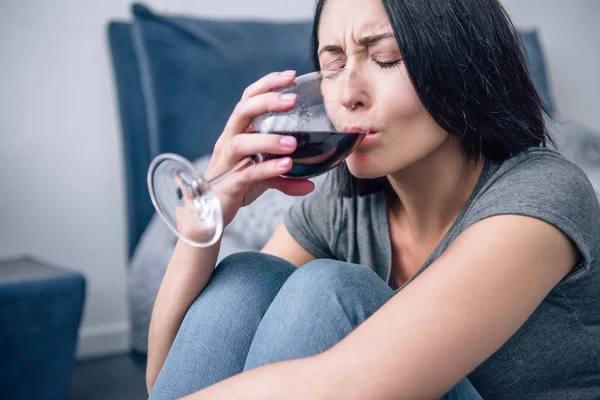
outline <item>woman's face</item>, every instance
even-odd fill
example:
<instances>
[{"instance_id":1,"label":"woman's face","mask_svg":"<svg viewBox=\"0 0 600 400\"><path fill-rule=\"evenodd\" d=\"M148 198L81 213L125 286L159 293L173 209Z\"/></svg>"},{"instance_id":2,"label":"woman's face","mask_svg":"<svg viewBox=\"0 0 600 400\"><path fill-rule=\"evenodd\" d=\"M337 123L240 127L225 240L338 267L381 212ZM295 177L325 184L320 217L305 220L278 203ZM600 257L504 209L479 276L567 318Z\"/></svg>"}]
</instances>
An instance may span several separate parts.
<instances>
[{"instance_id":1,"label":"woman's face","mask_svg":"<svg viewBox=\"0 0 600 400\"><path fill-rule=\"evenodd\" d=\"M444 143L448 136L431 117L420 102L409 78L388 17L380 0L326 0L320 20L318 35L319 45L319 64L325 76L332 74L322 84L327 111L336 128L343 130L354 128L368 129L377 133L368 135L361 145L346 161L351 174L359 178L375 178L398 172L423 159Z\"/></svg>"}]
</instances>

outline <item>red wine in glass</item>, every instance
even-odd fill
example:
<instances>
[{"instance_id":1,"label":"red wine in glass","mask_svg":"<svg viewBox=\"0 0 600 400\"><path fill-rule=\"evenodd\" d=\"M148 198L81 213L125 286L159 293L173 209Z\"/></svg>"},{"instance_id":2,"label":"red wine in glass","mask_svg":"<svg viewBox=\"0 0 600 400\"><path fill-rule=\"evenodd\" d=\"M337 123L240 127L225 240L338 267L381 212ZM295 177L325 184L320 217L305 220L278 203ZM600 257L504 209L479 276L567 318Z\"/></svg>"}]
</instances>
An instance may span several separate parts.
<instances>
[{"instance_id":1,"label":"red wine in glass","mask_svg":"<svg viewBox=\"0 0 600 400\"><path fill-rule=\"evenodd\" d=\"M275 134L295 137L297 141L297 146L295 151L291 154L286 156L292 157L293 162L293 166L291 170L282 176L290 178L307 178L316 176L324 173L332 169L342 162L361 142L367 134L360 132L313 131L307 132L277 131L271 133ZM267 154L263 156L265 160L284 157L284 155Z\"/></svg>"}]
</instances>

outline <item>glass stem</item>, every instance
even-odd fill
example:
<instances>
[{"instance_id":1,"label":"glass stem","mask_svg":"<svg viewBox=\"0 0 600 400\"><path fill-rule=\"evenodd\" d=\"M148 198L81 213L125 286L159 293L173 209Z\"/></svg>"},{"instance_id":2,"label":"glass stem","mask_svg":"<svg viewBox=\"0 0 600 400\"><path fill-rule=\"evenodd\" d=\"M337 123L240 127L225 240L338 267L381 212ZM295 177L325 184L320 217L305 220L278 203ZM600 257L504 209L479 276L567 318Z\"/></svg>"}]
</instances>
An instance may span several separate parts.
<instances>
[{"instance_id":1,"label":"glass stem","mask_svg":"<svg viewBox=\"0 0 600 400\"><path fill-rule=\"evenodd\" d=\"M207 180L207 184L211 187L213 187L221 183L234 174L242 171L248 167L260 161L262 157L258 156L251 156L243 159L235 165L227 170L216 176Z\"/></svg>"}]
</instances>

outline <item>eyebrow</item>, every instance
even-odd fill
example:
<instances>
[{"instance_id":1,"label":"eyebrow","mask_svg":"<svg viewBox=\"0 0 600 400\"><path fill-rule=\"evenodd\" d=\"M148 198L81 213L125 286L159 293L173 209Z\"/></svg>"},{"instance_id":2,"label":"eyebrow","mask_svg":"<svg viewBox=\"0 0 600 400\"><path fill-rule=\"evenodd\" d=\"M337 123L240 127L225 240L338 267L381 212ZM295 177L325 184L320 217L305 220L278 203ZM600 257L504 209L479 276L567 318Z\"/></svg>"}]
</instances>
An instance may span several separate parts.
<instances>
[{"instance_id":1,"label":"eyebrow","mask_svg":"<svg viewBox=\"0 0 600 400\"><path fill-rule=\"evenodd\" d=\"M384 33L363 37L358 40L358 44L361 46L368 46L373 44L381 40L390 38L394 38L394 34L389 32ZM327 52L341 52L342 48L338 45L326 45L319 51L317 56L319 57L322 53Z\"/></svg>"}]
</instances>

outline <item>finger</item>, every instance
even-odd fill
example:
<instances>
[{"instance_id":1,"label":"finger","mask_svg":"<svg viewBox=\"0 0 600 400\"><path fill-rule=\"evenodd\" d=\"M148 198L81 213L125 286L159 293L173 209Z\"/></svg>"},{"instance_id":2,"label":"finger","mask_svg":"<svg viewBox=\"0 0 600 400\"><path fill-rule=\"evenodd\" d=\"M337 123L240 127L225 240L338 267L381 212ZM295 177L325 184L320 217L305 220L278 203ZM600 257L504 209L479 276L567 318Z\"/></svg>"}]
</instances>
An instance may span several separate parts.
<instances>
[{"instance_id":1,"label":"finger","mask_svg":"<svg viewBox=\"0 0 600 400\"><path fill-rule=\"evenodd\" d=\"M250 125L253 119L269 112L280 112L287 111L294 107L297 101L297 95L292 93L285 94L273 92L269 92L255 96L239 102L232 113L227 123L224 131L224 135L230 137L240 133L245 132Z\"/></svg>"},{"instance_id":2,"label":"finger","mask_svg":"<svg viewBox=\"0 0 600 400\"><path fill-rule=\"evenodd\" d=\"M253 133L249 134L239 134L233 137L229 144L228 151L229 159L233 162L248 156L259 154L266 154L285 155L290 154L297 148L297 141L295 137L291 136L272 134L260 134Z\"/></svg>"},{"instance_id":3,"label":"finger","mask_svg":"<svg viewBox=\"0 0 600 400\"><path fill-rule=\"evenodd\" d=\"M270 73L252 84L245 89L241 100L245 100L256 95L269 92L275 89L287 86L293 81L296 75L296 71L291 70L287 71Z\"/></svg>"},{"instance_id":4,"label":"finger","mask_svg":"<svg viewBox=\"0 0 600 400\"><path fill-rule=\"evenodd\" d=\"M307 195L313 191L316 185L311 181L307 179L290 179L279 177L269 179L267 183L270 188L276 189L290 196L303 196Z\"/></svg>"},{"instance_id":5,"label":"finger","mask_svg":"<svg viewBox=\"0 0 600 400\"><path fill-rule=\"evenodd\" d=\"M293 163L290 157L284 157L282 158L270 160L256 164L239 173L238 181L244 184L271 179L287 172L292 168Z\"/></svg>"}]
</instances>

